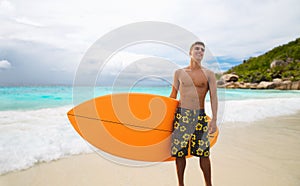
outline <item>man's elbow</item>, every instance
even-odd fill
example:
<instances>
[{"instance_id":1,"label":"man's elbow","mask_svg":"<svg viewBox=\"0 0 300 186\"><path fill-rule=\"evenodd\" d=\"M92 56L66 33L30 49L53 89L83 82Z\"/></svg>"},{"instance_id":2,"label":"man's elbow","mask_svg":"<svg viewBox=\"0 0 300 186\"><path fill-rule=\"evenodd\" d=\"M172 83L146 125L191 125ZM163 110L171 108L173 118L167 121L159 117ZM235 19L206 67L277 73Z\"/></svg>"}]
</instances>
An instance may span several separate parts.
<instances>
[{"instance_id":1,"label":"man's elbow","mask_svg":"<svg viewBox=\"0 0 300 186\"><path fill-rule=\"evenodd\" d=\"M172 91L169 97L172 98L176 99L177 97L177 92L176 91Z\"/></svg>"}]
</instances>

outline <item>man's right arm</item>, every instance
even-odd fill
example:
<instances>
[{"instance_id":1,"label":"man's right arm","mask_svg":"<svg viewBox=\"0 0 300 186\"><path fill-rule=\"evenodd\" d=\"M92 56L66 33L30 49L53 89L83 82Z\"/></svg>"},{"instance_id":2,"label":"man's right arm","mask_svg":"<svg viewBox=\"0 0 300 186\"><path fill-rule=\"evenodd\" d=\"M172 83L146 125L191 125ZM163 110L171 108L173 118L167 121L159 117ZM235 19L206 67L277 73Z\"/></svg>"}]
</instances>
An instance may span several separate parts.
<instances>
[{"instance_id":1,"label":"man's right arm","mask_svg":"<svg viewBox=\"0 0 300 186\"><path fill-rule=\"evenodd\" d=\"M174 74L174 78L173 82L172 89L171 93L169 97L172 98L176 99L177 97L179 86L178 74L178 70L176 70Z\"/></svg>"}]
</instances>

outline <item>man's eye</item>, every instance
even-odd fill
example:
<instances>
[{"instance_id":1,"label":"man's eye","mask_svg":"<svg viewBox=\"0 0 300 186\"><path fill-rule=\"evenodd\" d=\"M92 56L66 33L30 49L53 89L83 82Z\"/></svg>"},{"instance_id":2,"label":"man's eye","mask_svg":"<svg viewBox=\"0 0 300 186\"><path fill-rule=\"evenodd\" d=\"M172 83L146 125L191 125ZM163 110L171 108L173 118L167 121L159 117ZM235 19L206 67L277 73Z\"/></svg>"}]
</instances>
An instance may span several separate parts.
<instances>
[{"instance_id":1,"label":"man's eye","mask_svg":"<svg viewBox=\"0 0 300 186\"><path fill-rule=\"evenodd\" d=\"M195 50L201 50L203 53L205 50L205 49L200 47L195 47Z\"/></svg>"}]
</instances>

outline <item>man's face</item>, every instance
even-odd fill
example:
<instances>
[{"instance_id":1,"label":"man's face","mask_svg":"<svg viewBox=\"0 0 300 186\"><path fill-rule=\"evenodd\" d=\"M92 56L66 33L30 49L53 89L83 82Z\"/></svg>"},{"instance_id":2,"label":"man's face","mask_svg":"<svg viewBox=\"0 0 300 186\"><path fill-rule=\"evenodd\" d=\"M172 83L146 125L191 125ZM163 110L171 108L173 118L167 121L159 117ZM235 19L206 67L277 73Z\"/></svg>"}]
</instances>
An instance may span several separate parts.
<instances>
[{"instance_id":1,"label":"man's face","mask_svg":"<svg viewBox=\"0 0 300 186\"><path fill-rule=\"evenodd\" d=\"M201 61L203 58L205 51L205 47L202 45L197 45L193 46L193 47L190 53L191 57L192 58L197 61Z\"/></svg>"}]
</instances>

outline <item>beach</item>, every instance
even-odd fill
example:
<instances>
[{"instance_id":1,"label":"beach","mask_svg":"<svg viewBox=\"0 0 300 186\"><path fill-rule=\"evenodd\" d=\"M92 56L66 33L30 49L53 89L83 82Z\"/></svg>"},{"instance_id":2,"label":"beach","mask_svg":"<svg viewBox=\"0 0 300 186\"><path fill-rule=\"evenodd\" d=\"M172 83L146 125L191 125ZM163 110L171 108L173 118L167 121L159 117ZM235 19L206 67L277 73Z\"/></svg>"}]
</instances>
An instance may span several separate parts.
<instances>
[{"instance_id":1,"label":"beach","mask_svg":"<svg viewBox=\"0 0 300 186\"><path fill-rule=\"evenodd\" d=\"M250 186L283 186L287 185L292 186L296 186L300 184L300 174L299 170L300 166L300 112L295 114L276 117L270 117L253 122L245 122L244 124L232 122L224 122L220 128L220 135L217 144L211 149L212 171L214 185L221 186L237 186L241 185ZM108 185L112 186L119 185L158 185L168 185L173 186L177 185L177 180L174 162L166 162L136 167L119 164L106 159L95 152L91 153L71 156L46 163L39 163L32 167L21 171L15 171L4 174L0 176L0 185L11 186L47 186L54 185L61 186L88 185ZM186 186L193 186L204 185L202 174L199 167L197 158L189 158L187 162L185 177Z\"/></svg>"},{"instance_id":2,"label":"beach","mask_svg":"<svg viewBox=\"0 0 300 186\"><path fill-rule=\"evenodd\" d=\"M178 186L178 174L181 179L182 166L170 156L187 156L184 178L184 186L206 186L201 166L205 171L206 182L212 173L212 186L300 186L300 23L299 0L249 1L120 1L74 1L46 0L42 1L0 0L0 123L0 186ZM209 156L209 162L190 155ZM205 135L215 129L215 134ZM212 163L209 171L208 162Z\"/></svg>"}]
</instances>

